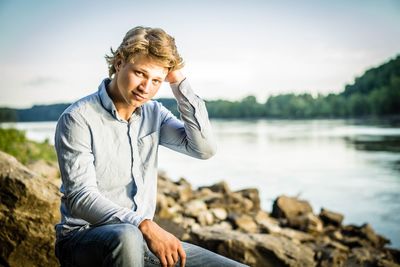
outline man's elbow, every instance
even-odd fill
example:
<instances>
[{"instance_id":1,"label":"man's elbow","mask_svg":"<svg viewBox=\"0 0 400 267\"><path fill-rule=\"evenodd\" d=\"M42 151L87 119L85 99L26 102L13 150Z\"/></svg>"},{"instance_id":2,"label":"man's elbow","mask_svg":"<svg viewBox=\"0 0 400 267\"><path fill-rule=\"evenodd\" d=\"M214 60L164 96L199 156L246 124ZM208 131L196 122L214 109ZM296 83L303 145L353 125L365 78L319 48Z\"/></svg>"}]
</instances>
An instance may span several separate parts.
<instances>
[{"instance_id":1,"label":"man's elbow","mask_svg":"<svg viewBox=\"0 0 400 267\"><path fill-rule=\"evenodd\" d=\"M211 145L211 144L209 145L203 149L202 150L198 155L198 158L204 160L209 159L215 155L217 151L217 148L215 144Z\"/></svg>"}]
</instances>

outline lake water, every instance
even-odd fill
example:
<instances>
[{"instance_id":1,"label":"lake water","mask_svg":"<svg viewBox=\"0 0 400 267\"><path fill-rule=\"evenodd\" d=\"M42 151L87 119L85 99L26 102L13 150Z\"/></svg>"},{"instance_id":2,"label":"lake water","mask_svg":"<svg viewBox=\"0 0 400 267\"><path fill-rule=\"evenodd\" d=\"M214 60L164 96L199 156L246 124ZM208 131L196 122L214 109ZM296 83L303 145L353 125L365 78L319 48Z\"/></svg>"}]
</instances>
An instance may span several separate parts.
<instances>
[{"instance_id":1,"label":"lake water","mask_svg":"<svg viewBox=\"0 0 400 267\"><path fill-rule=\"evenodd\" d=\"M400 125L382 121L376 122L335 120L212 120L212 125L218 141L218 154L211 159L204 161L191 158L160 147L159 168L174 180L184 177L195 186L208 185L225 179L233 190L251 187L259 188L263 208L270 212L274 198L280 195L298 196L309 201L314 209L314 213L319 213L321 206L345 215L345 224L355 224L360 225L366 222L370 223L377 232L391 239L393 247L400 248ZM0 127L13 127L26 130L28 138L41 141L47 138L52 142L56 122L36 122L32 123L1 124Z\"/></svg>"}]
</instances>

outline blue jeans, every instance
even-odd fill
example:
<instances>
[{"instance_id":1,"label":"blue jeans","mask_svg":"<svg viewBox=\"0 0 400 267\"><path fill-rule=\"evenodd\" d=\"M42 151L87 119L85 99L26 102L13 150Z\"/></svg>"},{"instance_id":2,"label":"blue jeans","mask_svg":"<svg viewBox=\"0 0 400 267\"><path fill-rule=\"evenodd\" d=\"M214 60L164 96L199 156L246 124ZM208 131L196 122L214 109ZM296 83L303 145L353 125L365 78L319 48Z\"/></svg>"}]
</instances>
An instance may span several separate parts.
<instances>
[{"instance_id":1,"label":"blue jeans","mask_svg":"<svg viewBox=\"0 0 400 267\"><path fill-rule=\"evenodd\" d=\"M77 231L65 238L58 240L56 244L56 255L60 262L62 267L80 267L121 266L126 267L157 266L161 266L158 259L148 248L139 229L133 225L127 224L110 224L102 226L92 227L83 230ZM210 266L227 267L240 266L244 265L205 249L182 241L183 250L185 250L187 259L186 264L187 267ZM179 261L176 266L180 266Z\"/></svg>"}]
</instances>

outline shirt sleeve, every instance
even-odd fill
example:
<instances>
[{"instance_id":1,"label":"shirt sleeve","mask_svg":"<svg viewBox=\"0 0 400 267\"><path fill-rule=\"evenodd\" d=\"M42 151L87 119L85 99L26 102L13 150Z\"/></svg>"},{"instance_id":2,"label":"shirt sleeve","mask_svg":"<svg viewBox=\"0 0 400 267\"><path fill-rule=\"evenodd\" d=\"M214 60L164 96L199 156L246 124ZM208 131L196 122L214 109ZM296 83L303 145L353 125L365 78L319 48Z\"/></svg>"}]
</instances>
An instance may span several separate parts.
<instances>
[{"instance_id":1,"label":"shirt sleeve","mask_svg":"<svg viewBox=\"0 0 400 267\"><path fill-rule=\"evenodd\" d=\"M95 160L91 147L91 137L90 128L83 118L68 113L64 113L60 118L56 127L55 142L55 146L58 158L62 181L62 186L63 200L71 216L77 218L82 219L92 224L103 224L117 220L138 226L144 219L139 216L136 212L127 208L121 207L103 196L98 189L95 168L94 164Z\"/></svg>"},{"instance_id":2,"label":"shirt sleeve","mask_svg":"<svg viewBox=\"0 0 400 267\"><path fill-rule=\"evenodd\" d=\"M178 110L180 113L181 120L177 119L171 112L164 107L161 108L162 116L162 121L160 137L160 144L176 151L201 159L208 159L216 153L216 143L213 136L206 106L204 101L194 93L187 79L185 79L179 83L173 84L170 85L177 102Z\"/></svg>"}]
</instances>

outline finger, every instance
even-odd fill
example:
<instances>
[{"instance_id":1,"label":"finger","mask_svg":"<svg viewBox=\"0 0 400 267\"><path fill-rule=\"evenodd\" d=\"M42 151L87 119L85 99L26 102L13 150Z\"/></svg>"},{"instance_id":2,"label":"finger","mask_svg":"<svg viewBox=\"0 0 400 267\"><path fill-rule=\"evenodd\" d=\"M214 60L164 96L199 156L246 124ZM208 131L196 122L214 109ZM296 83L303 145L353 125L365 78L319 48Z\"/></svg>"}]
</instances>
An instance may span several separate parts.
<instances>
[{"instance_id":1,"label":"finger","mask_svg":"<svg viewBox=\"0 0 400 267\"><path fill-rule=\"evenodd\" d=\"M172 253L172 257L174 261L174 265L175 264L177 263L179 259L178 252L176 251Z\"/></svg>"},{"instance_id":2,"label":"finger","mask_svg":"<svg viewBox=\"0 0 400 267\"><path fill-rule=\"evenodd\" d=\"M171 254L167 255L166 257L168 264L168 266L174 266L175 264L174 260Z\"/></svg>"},{"instance_id":3,"label":"finger","mask_svg":"<svg viewBox=\"0 0 400 267\"><path fill-rule=\"evenodd\" d=\"M166 257L164 256L160 256L159 259L162 267L168 267L168 263Z\"/></svg>"},{"instance_id":4,"label":"finger","mask_svg":"<svg viewBox=\"0 0 400 267\"><path fill-rule=\"evenodd\" d=\"M186 254L181 245L178 248L178 252L180 259L181 263L180 266L183 267L185 266L186 262Z\"/></svg>"}]
</instances>

